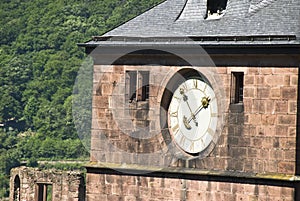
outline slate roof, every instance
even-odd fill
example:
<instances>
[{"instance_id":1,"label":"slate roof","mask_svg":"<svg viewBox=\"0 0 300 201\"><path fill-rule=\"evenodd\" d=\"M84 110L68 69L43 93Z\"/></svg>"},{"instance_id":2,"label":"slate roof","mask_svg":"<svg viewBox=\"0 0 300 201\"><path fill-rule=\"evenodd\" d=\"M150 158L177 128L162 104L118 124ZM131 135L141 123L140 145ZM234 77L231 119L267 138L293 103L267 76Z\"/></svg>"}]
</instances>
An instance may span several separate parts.
<instances>
[{"instance_id":1,"label":"slate roof","mask_svg":"<svg viewBox=\"0 0 300 201\"><path fill-rule=\"evenodd\" d=\"M95 37L86 45L120 43L126 44L143 43L161 43L164 41L183 43L187 41L183 39L187 37L196 39L202 43L211 44L247 44L251 43L268 44L300 44L300 0L228 0L225 14L221 19L215 20L208 20L204 19L206 12L206 0L166 0L164 2L101 36ZM153 39L148 41L144 38Z\"/></svg>"}]
</instances>

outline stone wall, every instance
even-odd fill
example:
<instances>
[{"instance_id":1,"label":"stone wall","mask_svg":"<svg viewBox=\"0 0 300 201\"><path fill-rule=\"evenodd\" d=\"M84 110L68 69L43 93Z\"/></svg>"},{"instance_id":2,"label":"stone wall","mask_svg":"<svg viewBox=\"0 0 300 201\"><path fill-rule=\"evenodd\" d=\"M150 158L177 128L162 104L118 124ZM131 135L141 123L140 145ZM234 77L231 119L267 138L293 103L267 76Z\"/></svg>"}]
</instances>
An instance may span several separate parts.
<instances>
[{"instance_id":1,"label":"stone wall","mask_svg":"<svg viewBox=\"0 0 300 201\"><path fill-rule=\"evenodd\" d=\"M119 163L123 162L125 163L148 164L153 162L146 159L150 157L146 157L162 150L164 145L164 141L161 135L159 120L160 112L160 101L158 97L163 89L162 83L166 74L168 74L170 69L167 67L156 67L116 66L94 66L93 114L91 145L91 161L114 162ZM125 71L137 70L150 71L150 93L147 101L147 112L143 112L142 108L139 114L145 115L139 119L145 119L144 124L131 114L136 113L141 102L136 102L128 103L125 99ZM137 153L144 154L142 158L137 157L133 158ZM156 161L157 166L165 161ZM156 157L157 160L162 157Z\"/></svg>"},{"instance_id":2,"label":"stone wall","mask_svg":"<svg viewBox=\"0 0 300 201\"><path fill-rule=\"evenodd\" d=\"M224 166L231 170L236 170L250 172L265 172L291 174L295 174L296 163L296 138L297 98L298 72L297 68L220 68L219 72L223 74L224 79L229 79L229 72L241 70L245 72L244 81L244 98L243 102L244 108L244 113L237 113L229 110L229 114L225 132L220 141L221 150L215 149L216 156L220 156L224 160L225 158ZM229 89L228 82L224 81Z\"/></svg>"},{"instance_id":3,"label":"stone wall","mask_svg":"<svg viewBox=\"0 0 300 201\"><path fill-rule=\"evenodd\" d=\"M52 198L53 201L81 201L85 200L85 191L84 178L82 173L75 171L62 171L51 169L53 170L41 170L37 168L22 167L18 167L11 170L10 185L10 200L12 201L17 200L18 197L20 201L37 201L39 196L39 190L40 186L51 186L51 191L47 193L49 194L48 197Z\"/></svg>"},{"instance_id":4,"label":"stone wall","mask_svg":"<svg viewBox=\"0 0 300 201\"><path fill-rule=\"evenodd\" d=\"M96 200L107 201L157 201L161 200L166 201L236 201L254 201L258 200L263 201L290 201L294 200L294 188L261 185L218 182L206 181L200 181L185 179L176 179L141 176L124 176L104 174L93 174L91 173L87 175L87 200L92 201Z\"/></svg>"},{"instance_id":5,"label":"stone wall","mask_svg":"<svg viewBox=\"0 0 300 201\"><path fill-rule=\"evenodd\" d=\"M240 71L244 72L244 87L243 112L237 112L231 109L233 105L229 105L228 116L224 131L220 138L219 143L212 154L213 158L209 158L207 166L216 167L220 165L230 170L249 172L265 172L295 174L296 136L296 121L298 72L297 68L255 68L218 68L218 72L223 76L228 98L230 89L230 72L235 71ZM197 167L203 168L202 161ZM213 159L218 156L218 160Z\"/></svg>"},{"instance_id":6,"label":"stone wall","mask_svg":"<svg viewBox=\"0 0 300 201\"><path fill-rule=\"evenodd\" d=\"M109 163L118 164L131 164L160 167L167 169L175 168L214 171L223 171L247 173L262 173L268 175L294 175L296 167L296 134L298 83L298 68L261 67L241 67L194 68L204 75L210 82L219 97L220 115L222 122L215 147L205 158L199 158L175 152L176 146L170 146L166 140L165 133L166 129L162 128L161 119L163 97L164 91L170 79L179 70L191 67L157 66L108 66L94 65L93 117L91 143L91 164L101 163L109 167ZM110 200L114 197L120 197L126 200L138 200L147 195L156 200L164 198L168 200L180 200L184 188L185 200L293 200L294 188L247 184L226 183L210 181L193 181L186 179L154 178L135 176L99 175L88 172L87 179L87 200L95 200L95 197ZM125 73L129 70L150 70L150 86L149 109L147 120L149 124L148 131L131 133L134 130L140 130L135 123L135 119L130 117L128 107L124 105ZM231 78L231 72L244 72L244 85L243 104L230 104ZM125 190L132 181L134 190ZM115 181L110 184L107 177ZM182 178L182 172L177 177ZM177 186L175 188L169 187L173 185ZM146 180L140 183L139 180Z\"/></svg>"},{"instance_id":7,"label":"stone wall","mask_svg":"<svg viewBox=\"0 0 300 201\"><path fill-rule=\"evenodd\" d=\"M218 93L223 93L219 104L223 109L223 123L216 146L209 156L203 159L194 159L190 157L185 157L183 162L174 156L165 140L160 123L161 103L164 90L169 80L176 72L185 67L149 66L95 66L94 75L93 118L91 142L91 161L99 162L138 164L142 165L149 164L157 166L180 166L204 169L225 170L294 174L295 170L296 130L297 94L298 74L297 68L242 68L224 67L212 68L211 72L202 68L197 68L202 74L213 77L210 81ZM130 106L126 102L124 97L125 81L125 74L126 70L150 70L150 93L148 110L146 119L148 127L144 129L136 123L136 118L131 115ZM236 110L230 103L230 88L231 72L244 72L244 96L242 110Z\"/></svg>"}]
</instances>

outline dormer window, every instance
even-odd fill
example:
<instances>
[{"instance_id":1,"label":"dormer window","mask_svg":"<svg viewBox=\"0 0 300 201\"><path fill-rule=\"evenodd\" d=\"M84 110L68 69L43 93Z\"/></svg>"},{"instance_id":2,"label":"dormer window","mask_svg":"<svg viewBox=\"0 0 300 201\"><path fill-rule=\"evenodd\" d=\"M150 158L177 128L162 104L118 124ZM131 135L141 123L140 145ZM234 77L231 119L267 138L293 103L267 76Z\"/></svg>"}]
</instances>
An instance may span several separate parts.
<instances>
[{"instance_id":1,"label":"dormer window","mask_svg":"<svg viewBox=\"0 0 300 201\"><path fill-rule=\"evenodd\" d=\"M205 19L210 20L216 19L220 19L225 13L226 8L227 4L227 0L207 0L207 11Z\"/></svg>"}]
</instances>

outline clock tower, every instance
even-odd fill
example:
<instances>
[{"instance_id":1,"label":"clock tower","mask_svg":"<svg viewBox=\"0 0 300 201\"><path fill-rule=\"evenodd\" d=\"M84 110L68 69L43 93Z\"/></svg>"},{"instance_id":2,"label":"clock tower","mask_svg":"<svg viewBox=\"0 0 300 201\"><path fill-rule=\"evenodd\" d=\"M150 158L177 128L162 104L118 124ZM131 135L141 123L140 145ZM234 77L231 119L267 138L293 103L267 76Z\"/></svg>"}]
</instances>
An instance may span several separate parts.
<instances>
[{"instance_id":1,"label":"clock tower","mask_svg":"<svg viewBox=\"0 0 300 201\"><path fill-rule=\"evenodd\" d=\"M86 43L81 44L93 58L93 92L91 144L91 159L87 167L87 200L256 200L299 200L299 162L300 158L298 129L299 115L297 110L299 101L298 74L300 59L299 1L293 1L285 7L289 12L282 12L282 1L250 2L225 0L220 11L214 1L174 0L167 0L139 16L101 36L96 36ZM214 12L209 12L208 6L216 8Z\"/></svg>"}]
</instances>

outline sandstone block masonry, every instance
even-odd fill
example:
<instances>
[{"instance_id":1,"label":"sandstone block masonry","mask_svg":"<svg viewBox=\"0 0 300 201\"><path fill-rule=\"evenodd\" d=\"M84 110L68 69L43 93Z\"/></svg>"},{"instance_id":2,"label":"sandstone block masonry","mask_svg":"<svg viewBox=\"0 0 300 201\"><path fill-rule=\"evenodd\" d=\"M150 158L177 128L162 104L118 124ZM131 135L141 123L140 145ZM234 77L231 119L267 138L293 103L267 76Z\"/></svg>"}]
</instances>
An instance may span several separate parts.
<instances>
[{"instance_id":1,"label":"sandstone block masonry","mask_svg":"<svg viewBox=\"0 0 300 201\"><path fill-rule=\"evenodd\" d=\"M108 66L94 65L93 117L91 141L91 163L96 164L100 162L109 168L109 163L138 165L159 167L169 170L179 168L178 179L170 178L151 178L146 176L124 176L105 174L96 174L88 168L87 181L87 200L111 200L115 199L134 200L158 200L164 198L168 200L294 200L294 188L269 185L239 184L229 182L209 181L196 181L189 179L184 179L184 170L201 170L225 172L238 172L246 175L251 174L280 175L295 175L296 167L296 138L298 95L298 68L266 67L221 67L213 68L213 73L205 73L209 68L193 68L207 76L217 94L222 95L220 106L224 107L222 115L224 119L217 142L213 149L206 158L183 157L175 157L171 153L162 128L161 117L164 91L170 79L177 71L190 67L167 66L140 66L112 65ZM149 71L149 98L146 106L136 105L132 108L126 104L126 75L127 71ZM231 102L233 88L232 73L243 73L242 92L242 101L235 103Z\"/></svg>"},{"instance_id":2,"label":"sandstone block masonry","mask_svg":"<svg viewBox=\"0 0 300 201\"><path fill-rule=\"evenodd\" d=\"M167 201L247 201L290 201L294 200L294 188L252 184L246 184L222 182L203 181L199 181L192 179L170 178L165 178L141 176L137 176L102 174L95 174L91 173L87 175L87 201L93 201L97 200L106 201L160 201L158 200Z\"/></svg>"},{"instance_id":3,"label":"sandstone block masonry","mask_svg":"<svg viewBox=\"0 0 300 201\"><path fill-rule=\"evenodd\" d=\"M218 100L223 108L223 114L224 119L220 134L214 150L205 159L190 158L186 157L184 162L178 160L169 154L168 146L161 123L162 104L164 100L163 93L169 80L178 70L190 67L160 66L107 66L95 65L94 70L93 116L91 140L91 162L121 163L147 165L161 165L165 167L176 167L180 166L212 170L229 170L249 172L261 172L291 174L295 173L297 101L298 69L294 68L222 67L214 68L212 83L217 93L222 90L222 99ZM129 103L126 99L126 71L149 71L149 97L147 101ZM243 99L240 103L232 104L230 99L232 95L232 72L240 72L244 73L243 88ZM200 66L197 70L201 73L206 70ZM139 158L139 154L147 157Z\"/></svg>"}]
</instances>

